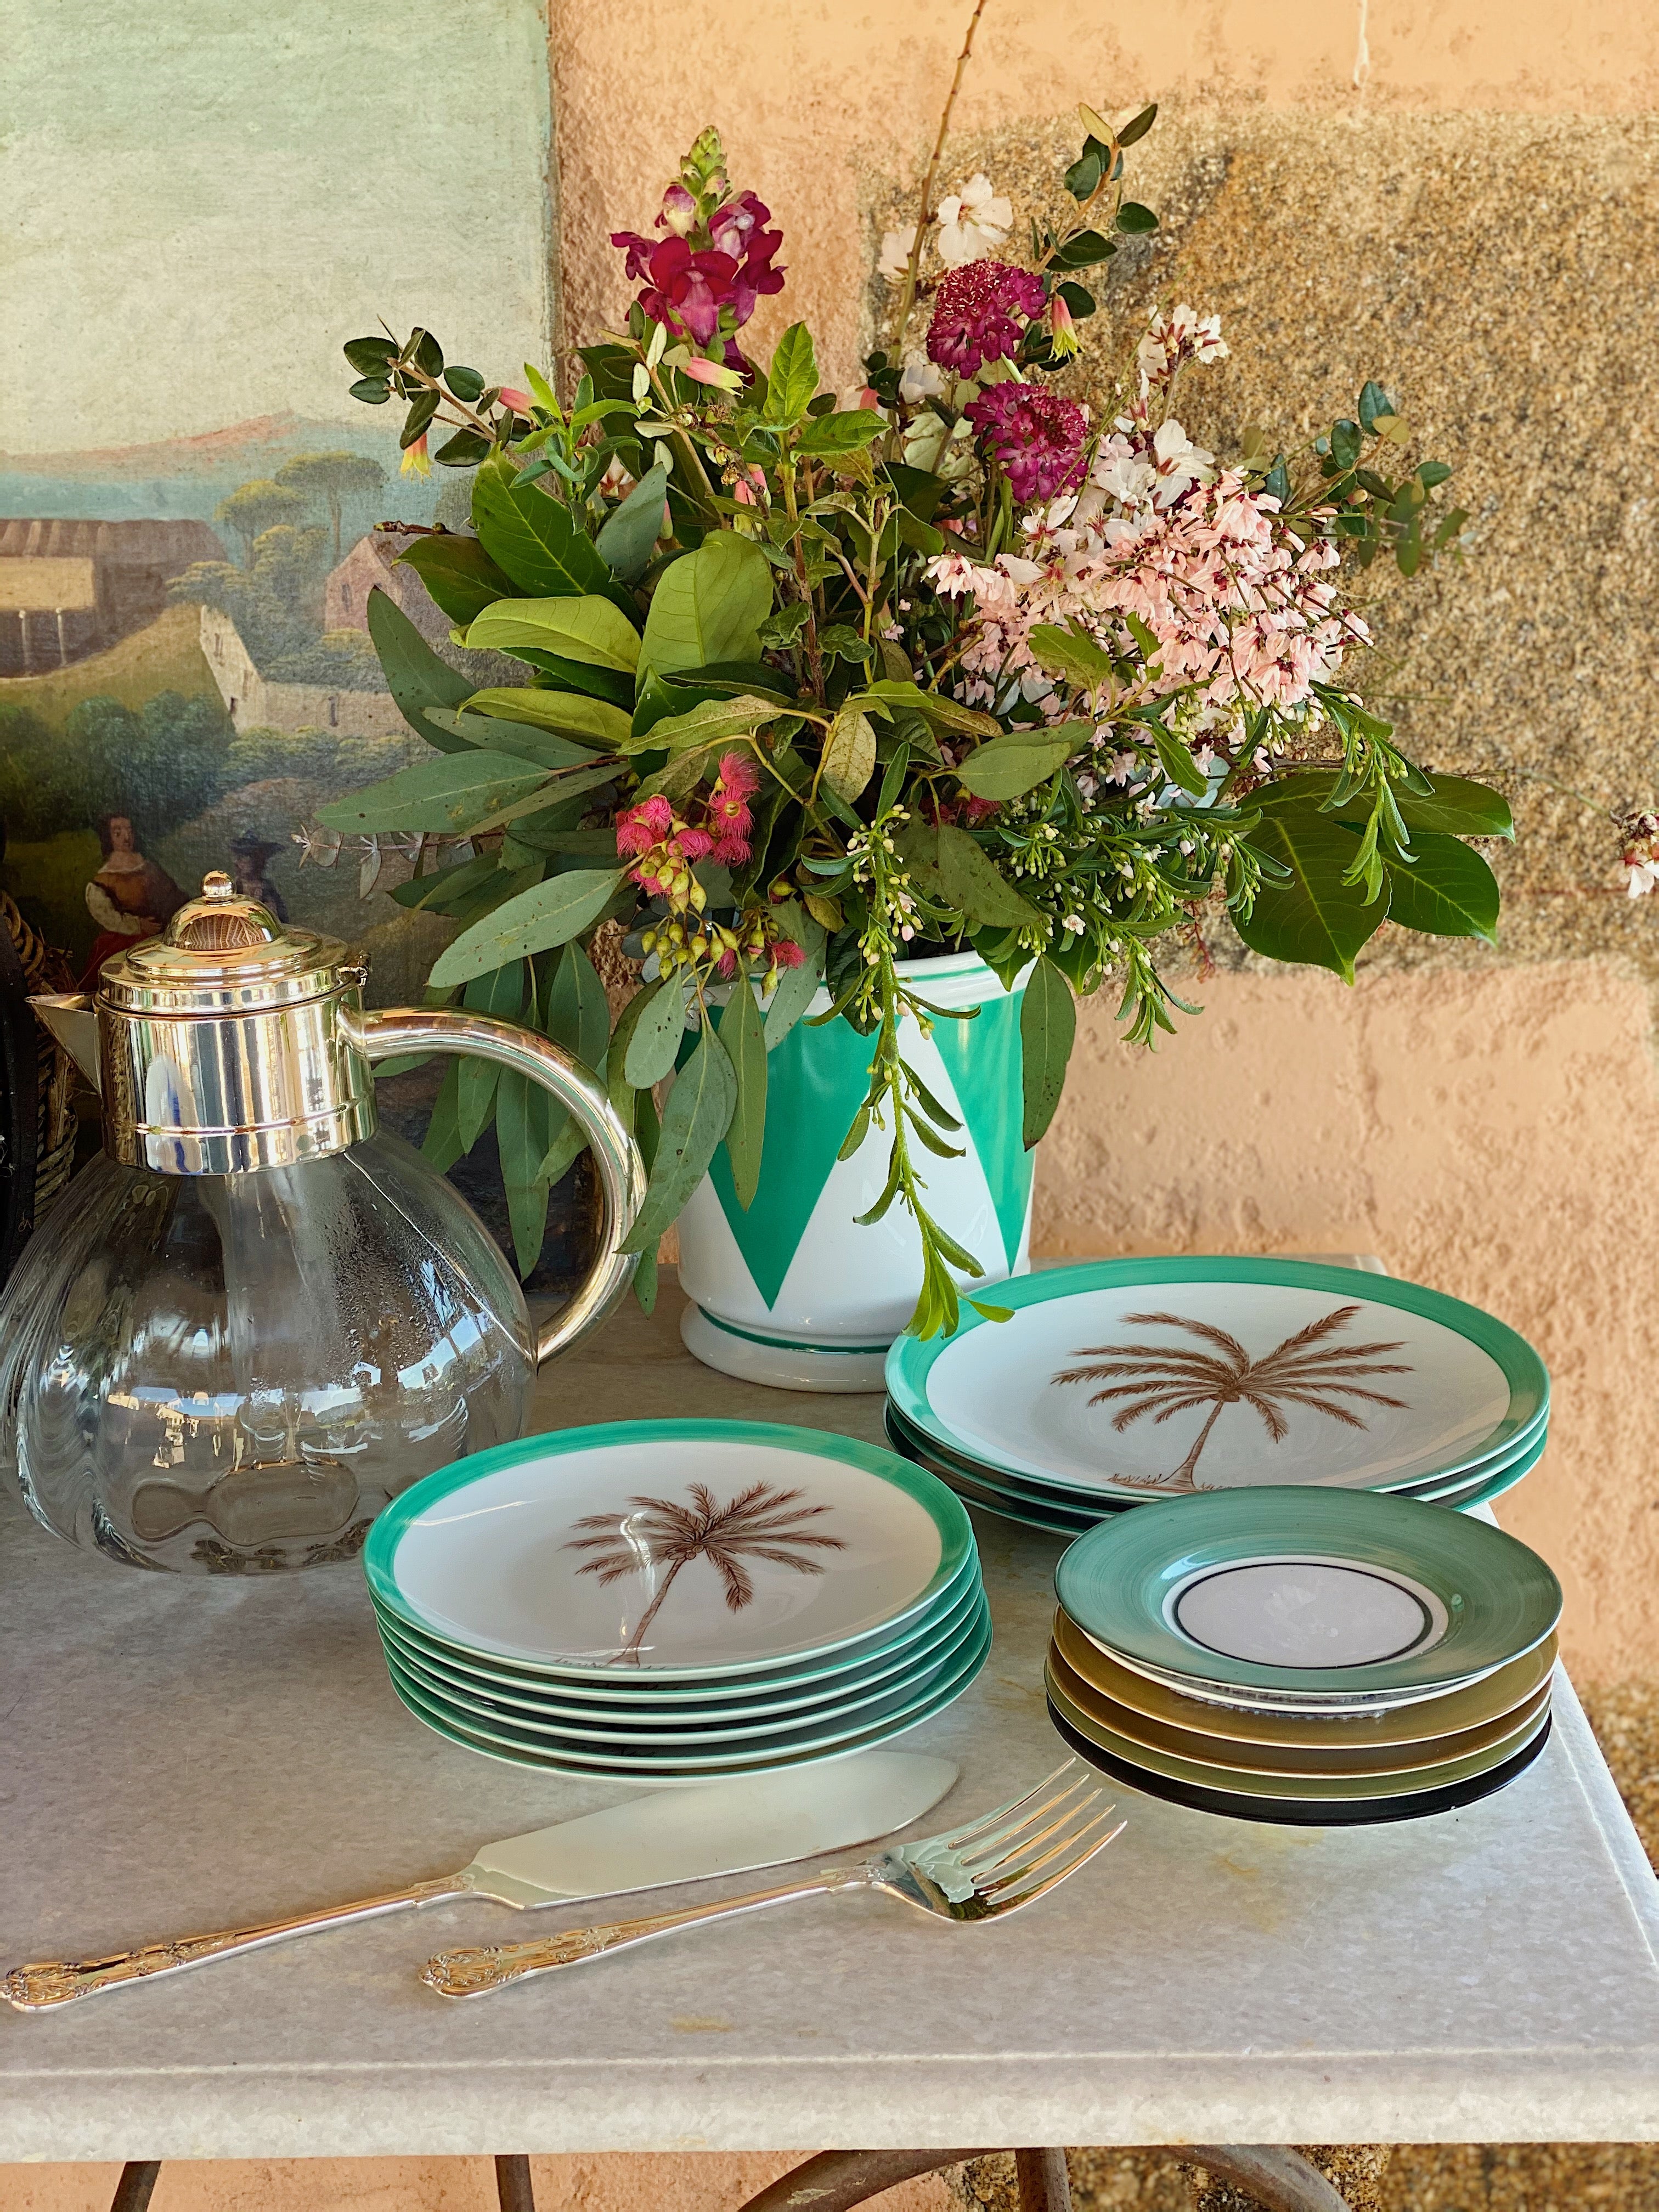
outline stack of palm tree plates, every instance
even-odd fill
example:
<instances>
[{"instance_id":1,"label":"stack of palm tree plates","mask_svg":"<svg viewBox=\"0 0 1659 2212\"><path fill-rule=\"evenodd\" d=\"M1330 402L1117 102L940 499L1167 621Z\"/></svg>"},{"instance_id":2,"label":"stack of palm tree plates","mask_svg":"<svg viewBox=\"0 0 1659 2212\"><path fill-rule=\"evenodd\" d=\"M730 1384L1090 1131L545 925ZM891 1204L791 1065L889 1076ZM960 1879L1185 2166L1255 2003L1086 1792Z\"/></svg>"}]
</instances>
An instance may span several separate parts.
<instances>
[{"instance_id":1,"label":"stack of palm tree plates","mask_svg":"<svg viewBox=\"0 0 1659 2212\"><path fill-rule=\"evenodd\" d=\"M1376 1492L1279 1486L1243 1488L1154 1505L1097 1525L1066 1552L1054 1577L1060 1606L1045 1673L1051 1717L1074 1749L1122 1782L1185 1805L1249 1820L1321 1826L1406 1820L1469 1803L1516 1778L1542 1750L1549 1726L1549 1685L1562 1593L1548 1566L1518 1540L1480 1521Z\"/></svg>"},{"instance_id":2,"label":"stack of palm tree plates","mask_svg":"<svg viewBox=\"0 0 1659 2212\"><path fill-rule=\"evenodd\" d=\"M895 1448L973 1503L1057 1534L1078 1534L1124 1508L1168 1497L1267 1484L1393 1493L1468 1510L1517 1483L1544 1451L1549 1413L1548 1374L1534 1350L1513 1330L1482 1310L1414 1284L1322 1262L1218 1257L1109 1261L1056 1268L996 1285L996 1302L1012 1314L999 1322L969 1310L951 1337L899 1338L887 1359L887 1433Z\"/></svg>"},{"instance_id":3,"label":"stack of palm tree plates","mask_svg":"<svg viewBox=\"0 0 1659 2212\"><path fill-rule=\"evenodd\" d=\"M974 1538L964 1508L944 1485L885 1450L842 1437L770 1424L679 1419L614 1424L532 1437L463 1460L416 1483L381 1513L365 1544L364 1564L393 1687L409 1711L449 1741L513 1764L661 1784L842 1756L885 1741L936 1715L966 1689L987 1657L991 1629Z\"/></svg>"}]
</instances>

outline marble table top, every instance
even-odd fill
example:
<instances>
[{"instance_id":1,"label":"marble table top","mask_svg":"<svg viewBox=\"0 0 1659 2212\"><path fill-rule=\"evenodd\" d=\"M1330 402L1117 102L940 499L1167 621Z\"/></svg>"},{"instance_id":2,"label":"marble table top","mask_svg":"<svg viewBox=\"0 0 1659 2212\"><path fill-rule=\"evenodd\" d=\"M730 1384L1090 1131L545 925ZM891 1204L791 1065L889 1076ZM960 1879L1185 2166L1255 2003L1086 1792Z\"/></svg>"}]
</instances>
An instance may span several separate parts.
<instances>
[{"instance_id":1,"label":"marble table top","mask_svg":"<svg viewBox=\"0 0 1659 2212\"><path fill-rule=\"evenodd\" d=\"M872 1894L822 1899L666 1942L469 2006L445 2004L415 1978L434 1949L580 1923L580 1907L525 1920L475 1899L316 1936L39 2017L0 2018L0 2160L1113 2143L1659 2137L1659 1892L1565 1678L1558 1677L1556 1733L1543 1758L1507 1791L1466 1810L1395 1827L1312 1831L1236 1823L1117 1790L1130 1825L1117 1843L1053 1900L994 1928L950 1929ZM623 1791L514 1770L447 1746L404 1712L388 1686L360 1572L349 1566L268 1580L186 1582L85 1558L36 1528L9 1493L0 1516L0 1960L88 1954L368 1894L462 1865L477 1844L617 1802ZM990 1807L1059 1763L1040 1680L1058 1544L976 1515L997 1632L991 1661L968 1697L908 1741L960 1761L954 1808ZM684 1413L798 1421L879 1440L880 1398L795 1396L738 1383L700 1367L680 1348L672 1277L651 1321L629 1307L541 1380L536 1426Z\"/></svg>"}]
</instances>

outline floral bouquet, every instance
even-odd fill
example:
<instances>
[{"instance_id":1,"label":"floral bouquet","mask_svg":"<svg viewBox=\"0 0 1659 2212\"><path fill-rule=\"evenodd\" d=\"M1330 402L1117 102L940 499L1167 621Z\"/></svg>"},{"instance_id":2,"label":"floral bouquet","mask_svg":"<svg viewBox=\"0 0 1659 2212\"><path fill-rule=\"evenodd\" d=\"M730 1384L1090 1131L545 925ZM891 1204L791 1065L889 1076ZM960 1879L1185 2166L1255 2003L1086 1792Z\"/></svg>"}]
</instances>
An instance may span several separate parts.
<instances>
[{"instance_id":1,"label":"floral bouquet","mask_svg":"<svg viewBox=\"0 0 1659 2212\"><path fill-rule=\"evenodd\" d=\"M1085 107L1083 145L1064 179L1075 213L1006 258L1013 210L981 176L934 205L944 125L913 229L884 240L891 333L851 394L823 390L811 332L793 323L762 363L741 343L757 301L781 289L781 234L755 193L732 190L719 137L705 131L665 191L652 232L614 235L637 292L623 328L581 349L562 390L532 368L518 389L449 362L428 330L347 345L362 401L404 404L405 464L472 471L471 532L434 531L404 552L464 646L512 655L527 680L479 689L437 656L383 593L369 619L392 694L434 757L322 813L331 830L414 835L417 870L392 896L461 925L430 972L433 994L540 1028L602 1080L650 1166L649 1193L631 1237L647 1301L655 1248L723 1145L741 1205L759 1176L769 1052L799 1019L848 1024L869 1040L868 1082L842 1157L880 1131L889 1173L866 1221L902 1206L921 1233L923 1285L911 1326L925 1335L957 1326L960 1281L985 1271L927 1206L928 1157L952 1154L958 1126L901 1051L901 1026L964 1018L929 998L928 958L970 949L1008 988L1022 984L1023 1142L1036 1146L1060 1099L1080 996L1110 984L1129 1039L1150 1044L1183 1006L1160 974L1158 951L1220 909L1255 952L1342 974L1385 919L1429 933L1492 935L1498 890L1471 838L1512 834L1498 793L1414 768L1361 702L1345 664L1368 633L1341 593L1340 568L1389 552L1407 575L1457 544L1462 515L1431 513L1445 465L1407 458L1411 430L1378 382L1298 457L1253 432L1224 459L1194 444L1176 413L1182 380L1227 353L1217 321L1176 303L1155 312L1095 413L1065 388L1097 305L1085 278L1158 219L1125 193L1125 156L1155 119L1151 107L1119 126ZM495 1118L522 1266L539 1248L547 1191L580 1149L511 1078L455 1068L446 1079L427 1146L447 1165ZM644 981L613 1020L600 968L616 982L625 954ZM678 1068L659 1121L654 1089Z\"/></svg>"}]
</instances>

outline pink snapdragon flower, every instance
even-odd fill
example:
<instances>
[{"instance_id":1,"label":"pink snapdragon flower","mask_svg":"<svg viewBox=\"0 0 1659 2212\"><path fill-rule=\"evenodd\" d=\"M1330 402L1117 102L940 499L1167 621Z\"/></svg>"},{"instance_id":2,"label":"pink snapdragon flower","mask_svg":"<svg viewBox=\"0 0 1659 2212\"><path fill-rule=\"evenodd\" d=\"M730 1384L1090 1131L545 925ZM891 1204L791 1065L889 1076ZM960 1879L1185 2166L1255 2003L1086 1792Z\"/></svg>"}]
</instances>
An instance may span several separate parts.
<instances>
[{"instance_id":1,"label":"pink snapdragon flower","mask_svg":"<svg viewBox=\"0 0 1659 2212\"><path fill-rule=\"evenodd\" d=\"M683 186L671 185L658 220L672 234L656 240L627 230L611 234L611 244L626 252L625 272L629 281L644 284L638 302L651 319L704 347L720 333L728 338L750 319L760 297L781 290L786 271L772 264L782 241L781 231L765 228L771 211L753 193L742 193L717 210L708 223L708 246L693 243L697 235L695 219L680 227L685 213L675 194L690 202L693 218L696 204Z\"/></svg>"},{"instance_id":2,"label":"pink snapdragon flower","mask_svg":"<svg viewBox=\"0 0 1659 2212\"><path fill-rule=\"evenodd\" d=\"M939 279L927 341L930 360L963 376L975 376L986 362L1012 358L1027 325L1042 316L1048 305L1042 279L1029 270L983 258L949 270Z\"/></svg>"}]
</instances>

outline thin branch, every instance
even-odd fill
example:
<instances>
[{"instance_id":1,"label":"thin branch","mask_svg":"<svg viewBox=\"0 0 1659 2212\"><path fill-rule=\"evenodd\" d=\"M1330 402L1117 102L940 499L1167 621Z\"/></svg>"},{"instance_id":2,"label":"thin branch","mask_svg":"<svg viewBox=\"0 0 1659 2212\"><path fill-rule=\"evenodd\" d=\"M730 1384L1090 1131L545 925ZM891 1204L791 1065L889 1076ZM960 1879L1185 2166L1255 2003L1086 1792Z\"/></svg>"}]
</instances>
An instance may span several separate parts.
<instances>
[{"instance_id":1,"label":"thin branch","mask_svg":"<svg viewBox=\"0 0 1659 2212\"><path fill-rule=\"evenodd\" d=\"M921 186L914 239L908 258L892 348L892 357L902 362L903 341L916 296L922 247L932 210L933 191L948 135L951 117L971 54L975 35L988 0L976 0L942 112L939 130Z\"/></svg>"}]
</instances>

